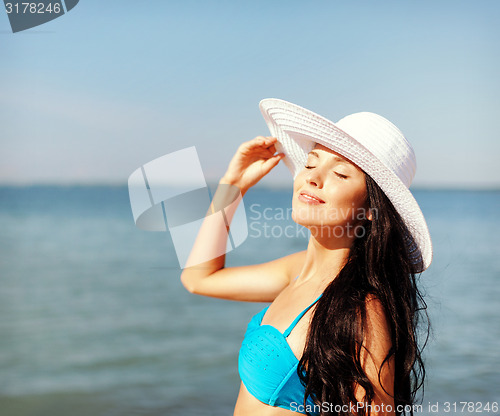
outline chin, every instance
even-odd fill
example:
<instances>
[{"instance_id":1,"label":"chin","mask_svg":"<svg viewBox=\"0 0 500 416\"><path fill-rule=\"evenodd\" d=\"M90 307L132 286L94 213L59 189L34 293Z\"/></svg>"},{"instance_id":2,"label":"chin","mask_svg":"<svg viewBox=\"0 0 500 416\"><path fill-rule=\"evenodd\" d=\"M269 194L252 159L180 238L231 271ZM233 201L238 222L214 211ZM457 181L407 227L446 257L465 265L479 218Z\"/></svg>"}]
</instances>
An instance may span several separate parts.
<instances>
[{"instance_id":1,"label":"chin","mask_svg":"<svg viewBox=\"0 0 500 416\"><path fill-rule=\"evenodd\" d=\"M306 204L296 200L294 200L292 204L292 216L293 221L300 225L306 226L318 226L327 225L324 220L328 217L323 206L313 205Z\"/></svg>"},{"instance_id":2,"label":"chin","mask_svg":"<svg viewBox=\"0 0 500 416\"><path fill-rule=\"evenodd\" d=\"M314 215L313 213L309 213L304 209L302 208L299 215L296 210L297 209L292 209L291 217L293 221L299 225L309 228L313 226L318 227L326 224L318 220L318 214Z\"/></svg>"}]
</instances>

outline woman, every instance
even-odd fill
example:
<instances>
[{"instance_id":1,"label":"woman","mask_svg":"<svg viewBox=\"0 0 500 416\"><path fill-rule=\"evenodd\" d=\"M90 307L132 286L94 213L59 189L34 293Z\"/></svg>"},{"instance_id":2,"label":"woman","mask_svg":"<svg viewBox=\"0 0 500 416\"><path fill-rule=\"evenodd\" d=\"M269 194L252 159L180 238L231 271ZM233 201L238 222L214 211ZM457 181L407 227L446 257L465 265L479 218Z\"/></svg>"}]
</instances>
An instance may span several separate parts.
<instances>
[{"instance_id":1,"label":"woman","mask_svg":"<svg viewBox=\"0 0 500 416\"><path fill-rule=\"evenodd\" d=\"M307 249L270 262L248 266L225 268L223 254L228 233L213 221L205 220L181 278L184 285L192 293L243 301L272 302L268 307L253 317L248 326L239 356L239 372L242 381L234 415L351 414L412 414L411 406L425 375L417 332L418 316L425 307L414 277L429 266L432 258L432 245L425 221L418 205L408 189L415 172L415 157L410 144L392 123L374 113L356 113L334 123L308 110L282 100L268 99L261 102L260 107L273 137L258 137L240 146L221 181L209 214L227 206L225 222L229 225L239 200L235 195L241 192L241 196L283 159L294 176L292 215L293 221L311 230Z\"/></svg>"}]
</instances>

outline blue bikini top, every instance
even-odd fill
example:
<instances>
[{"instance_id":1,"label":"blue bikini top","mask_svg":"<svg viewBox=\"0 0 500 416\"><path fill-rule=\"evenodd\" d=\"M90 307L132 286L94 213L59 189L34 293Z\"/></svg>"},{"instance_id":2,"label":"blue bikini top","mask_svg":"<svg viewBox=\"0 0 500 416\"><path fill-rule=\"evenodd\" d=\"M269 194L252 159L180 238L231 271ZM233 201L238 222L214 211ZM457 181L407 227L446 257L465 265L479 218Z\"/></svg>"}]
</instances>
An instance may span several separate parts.
<instances>
[{"instance_id":1,"label":"blue bikini top","mask_svg":"<svg viewBox=\"0 0 500 416\"><path fill-rule=\"evenodd\" d=\"M295 356L287 342L287 338L297 323L308 310L320 299L321 294L315 301L300 313L283 334L272 326L267 324L261 325L263 317L270 305L255 315L248 324L239 354L238 367L241 380L249 392L260 401L266 404L283 408L305 414L304 403L305 388L300 381L297 368L299 361ZM320 414L312 411L320 406L315 406L313 401L309 395L306 404L308 411L312 414Z\"/></svg>"}]
</instances>

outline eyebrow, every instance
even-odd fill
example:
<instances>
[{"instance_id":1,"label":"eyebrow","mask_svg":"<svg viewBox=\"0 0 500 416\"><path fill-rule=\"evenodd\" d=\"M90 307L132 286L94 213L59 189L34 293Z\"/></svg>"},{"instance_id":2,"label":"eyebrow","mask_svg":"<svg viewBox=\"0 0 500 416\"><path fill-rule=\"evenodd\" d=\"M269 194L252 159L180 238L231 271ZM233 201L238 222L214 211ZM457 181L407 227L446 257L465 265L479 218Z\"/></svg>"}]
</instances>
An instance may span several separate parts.
<instances>
[{"instance_id":1,"label":"eyebrow","mask_svg":"<svg viewBox=\"0 0 500 416\"><path fill-rule=\"evenodd\" d=\"M338 156L334 155L333 156L334 160L337 162L344 163L350 165L351 165L351 163L344 159ZM312 155L317 157L318 158L319 158L319 154L313 150L309 152L309 155Z\"/></svg>"}]
</instances>

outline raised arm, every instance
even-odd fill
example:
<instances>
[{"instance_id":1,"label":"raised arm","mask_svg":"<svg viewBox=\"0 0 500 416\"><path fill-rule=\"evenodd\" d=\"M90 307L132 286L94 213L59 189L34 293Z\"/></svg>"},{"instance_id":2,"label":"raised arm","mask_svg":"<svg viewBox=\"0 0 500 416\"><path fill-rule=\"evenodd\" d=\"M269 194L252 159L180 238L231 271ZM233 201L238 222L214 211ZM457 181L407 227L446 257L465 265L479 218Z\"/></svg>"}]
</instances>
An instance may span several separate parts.
<instances>
[{"instance_id":1,"label":"raised arm","mask_svg":"<svg viewBox=\"0 0 500 416\"><path fill-rule=\"evenodd\" d=\"M294 254L266 263L245 266L225 268L225 254L224 254L227 241L227 232L233 216L241 199L246 192L277 165L284 155L276 153L275 144L276 138L259 136L252 140L242 143L231 161L225 174L220 181L207 215L201 227L185 268L181 276L182 283L191 293L240 301L272 301L289 283L293 276L299 273L304 260L304 252ZM226 229L210 215L226 206L224 217Z\"/></svg>"}]
</instances>

